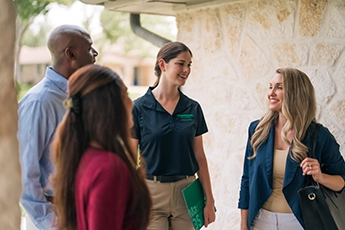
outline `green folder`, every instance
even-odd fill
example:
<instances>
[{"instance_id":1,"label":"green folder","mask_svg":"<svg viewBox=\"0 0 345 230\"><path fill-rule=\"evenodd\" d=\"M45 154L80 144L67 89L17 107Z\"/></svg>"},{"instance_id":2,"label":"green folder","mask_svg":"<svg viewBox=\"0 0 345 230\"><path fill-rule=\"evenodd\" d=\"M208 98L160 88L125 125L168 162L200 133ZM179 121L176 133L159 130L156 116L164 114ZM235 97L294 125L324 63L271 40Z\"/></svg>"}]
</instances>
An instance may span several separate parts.
<instances>
[{"instance_id":1,"label":"green folder","mask_svg":"<svg viewBox=\"0 0 345 230\"><path fill-rule=\"evenodd\" d=\"M205 206L206 202L206 198L204 195L203 189L201 184L199 180L199 178L198 177L195 181L185 188L182 191L183 196L190 216L195 229L195 230L199 230L203 227L204 223L204 219L203 210Z\"/></svg>"}]
</instances>

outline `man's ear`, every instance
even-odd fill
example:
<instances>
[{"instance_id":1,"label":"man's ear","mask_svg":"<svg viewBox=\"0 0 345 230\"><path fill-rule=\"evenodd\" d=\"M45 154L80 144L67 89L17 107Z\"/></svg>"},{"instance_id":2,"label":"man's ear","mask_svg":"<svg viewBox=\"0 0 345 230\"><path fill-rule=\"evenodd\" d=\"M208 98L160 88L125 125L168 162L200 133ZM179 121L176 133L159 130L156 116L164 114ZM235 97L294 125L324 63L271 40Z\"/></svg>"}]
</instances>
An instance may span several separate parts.
<instances>
[{"instance_id":1,"label":"man's ear","mask_svg":"<svg viewBox=\"0 0 345 230\"><path fill-rule=\"evenodd\" d=\"M67 47L64 51L64 55L65 55L67 59L72 60L76 60L76 55L74 51L71 47Z\"/></svg>"},{"instance_id":2,"label":"man's ear","mask_svg":"<svg viewBox=\"0 0 345 230\"><path fill-rule=\"evenodd\" d=\"M158 66L160 67L161 71L165 71L165 64L166 64L164 60L164 58L163 60L162 58L158 60Z\"/></svg>"}]
</instances>

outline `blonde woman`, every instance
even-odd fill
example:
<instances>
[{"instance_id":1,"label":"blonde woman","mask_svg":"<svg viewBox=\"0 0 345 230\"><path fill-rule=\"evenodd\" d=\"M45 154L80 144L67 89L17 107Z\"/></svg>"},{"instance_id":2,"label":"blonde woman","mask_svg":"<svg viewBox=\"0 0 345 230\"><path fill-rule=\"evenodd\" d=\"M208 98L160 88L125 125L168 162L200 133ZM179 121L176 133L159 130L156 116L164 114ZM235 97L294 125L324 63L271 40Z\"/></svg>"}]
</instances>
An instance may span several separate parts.
<instances>
[{"instance_id":1,"label":"blonde woman","mask_svg":"<svg viewBox=\"0 0 345 230\"><path fill-rule=\"evenodd\" d=\"M305 175L311 175L315 181L333 190L340 191L345 187L345 162L339 151L339 145L326 127L320 125L314 158L308 158L307 154L312 144L315 127L316 102L314 89L307 75L299 70L291 68L278 69L271 79L268 92L269 110L261 119L251 123L248 130L249 136L245 155L239 202L238 206L241 211L241 230L271 230L275 229L284 230L296 230L305 228L297 193L304 183Z\"/></svg>"}]
</instances>

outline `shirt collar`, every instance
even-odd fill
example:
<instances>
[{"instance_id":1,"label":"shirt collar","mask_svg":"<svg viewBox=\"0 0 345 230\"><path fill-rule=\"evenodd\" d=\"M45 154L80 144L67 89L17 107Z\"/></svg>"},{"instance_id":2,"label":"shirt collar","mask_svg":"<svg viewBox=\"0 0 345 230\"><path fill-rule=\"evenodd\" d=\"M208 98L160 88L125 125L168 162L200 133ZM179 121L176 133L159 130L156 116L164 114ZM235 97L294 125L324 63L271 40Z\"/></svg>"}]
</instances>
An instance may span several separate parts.
<instances>
[{"instance_id":1,"label":"shirt collar","mask_svg":"<svg viewBox=\"0 0 345 230\"><path fill-rule=\"evenodd\" d=\"M51 80L56 86L66 93L67 93L67 90L68 80L64 77L58 73L54 70L53 71L52 67L47 67L46 71L46 75L45 75L47 79Z\"/></svg>"},{"instance_id":2,"label":"shirt collar","mask_svg":"<svg viewBox=\"0 0 345 230\"><path fill-rule=\"evenodd\" d=\"M149 87L145 95L146 96L142 98L142 103L145 107L158 111L165 111L155 98L152 93L152 90L156 87ZM181 92L180 88L179 87L180 98L178 103L176 106L174 113L175 114L182 110L183 110L188 107L192 104L190 99L185 95Z\"/></svg>"}]
</instances>

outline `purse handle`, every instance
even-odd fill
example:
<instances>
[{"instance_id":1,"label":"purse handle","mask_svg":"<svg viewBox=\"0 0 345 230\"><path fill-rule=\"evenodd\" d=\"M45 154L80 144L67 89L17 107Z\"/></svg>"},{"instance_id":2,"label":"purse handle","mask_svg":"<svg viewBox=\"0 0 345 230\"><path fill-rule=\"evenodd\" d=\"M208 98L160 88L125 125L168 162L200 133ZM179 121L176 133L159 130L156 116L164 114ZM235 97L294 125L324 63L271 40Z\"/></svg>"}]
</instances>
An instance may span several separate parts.
<instances>
[{"instance_id":1,"label":"purse handle","mask_svg":"<svg viewBox=\"0 0 345 230\"><path fill-rule=\"evenodd\" d=\"M311 158L313 158L313 157L315 150L317 142L318 133L319 127L320 125L317 123L315 123L314 137L311 148L311 152L310 153L308 152L307 156Z\"/></svg>"},{"instance_id":2,"label":"purse handle","mask_svg":"<svg viewBox=\"0 0 345 230\"><path fill-rule=\"evenodd\" d=\"M316 147L318 134L319 129L320 125L321 124L315 123L315 127L314 131L313 140L311 147L311 151L309 152L308 150L307 156L311 158L313 158ZM315 183L311 175L309 175L306 177L305 186L312 183L313 182Z\"/></svg>"}]
</instances>

